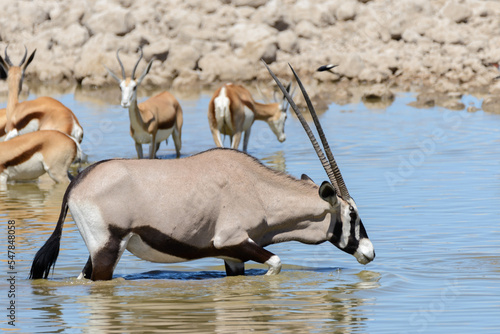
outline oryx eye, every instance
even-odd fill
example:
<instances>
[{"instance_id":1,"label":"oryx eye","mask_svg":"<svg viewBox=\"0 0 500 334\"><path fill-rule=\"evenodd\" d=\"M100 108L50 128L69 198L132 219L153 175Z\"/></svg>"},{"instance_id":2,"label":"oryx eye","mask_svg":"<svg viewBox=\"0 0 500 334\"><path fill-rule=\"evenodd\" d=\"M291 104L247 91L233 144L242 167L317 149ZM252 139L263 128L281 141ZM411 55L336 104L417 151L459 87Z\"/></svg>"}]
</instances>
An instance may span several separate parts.
<instances>
[{"instance_id":1,"label":"oryx eye","mask_svg":"<svg viewBox=\"0 0 500 334\"><path fill-rule=\"evenodd\" d=\"M349 206L349 209L351 212L355 210L354 209L353 206Z\"/></svg>"}]
</instances>

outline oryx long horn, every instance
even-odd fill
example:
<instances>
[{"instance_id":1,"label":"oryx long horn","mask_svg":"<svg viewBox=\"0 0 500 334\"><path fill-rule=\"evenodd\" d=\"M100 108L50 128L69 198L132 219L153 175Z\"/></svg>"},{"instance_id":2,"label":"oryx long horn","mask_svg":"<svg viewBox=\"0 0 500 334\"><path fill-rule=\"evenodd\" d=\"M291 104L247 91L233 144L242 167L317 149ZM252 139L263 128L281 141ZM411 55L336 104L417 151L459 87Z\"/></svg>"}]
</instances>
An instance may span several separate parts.
<instances>
[{"instance_id":1,"label":"oryx long horn","mask_svg":"<svg viewBox=\"0 0 500 334\"><path fill-rule=\"evenodd\" d=\"M332 184L335 188L339 194L341 194L338 186L331 166L328 162L314 135L311 130L302 114L290 95L286 89L265 62L263 61L264 64L267 69L288 101L306 132L326 172Z\"/></svg>"},{"instance_id":2,"label":"oryx long horn","mask_svg":"<svg viewBox=\"0 0 500 334\"><path fill-rule=\"evenodd\" d=\"M116 56L121 68L122 76L122 80L125 80L126 78L125 69L123 64L119 56L119 53L122 48L119 48L116 53ZM118 81L120 81L119 79Z\"/></svg>"},{"instance_id":3,"label":"oryx long horn","mask_svg":"<svg viewBox=\"0 0 500 334\"><path fill-rule=\"evenodd\" d=\"M132 80L135 80L135 73L138 66L143 56L143 51L141 47L139 47L140 55L140 56L133 69L131 76Z\"/></svg>"},{"instance_id":4,"label":"oryx long horn","mask_svg":"<svg viewBox=\"0 0 500 334\"><path fill-rule=\"evenodd\" d=\"M340 171L332 153L327 140L320 123L316 112L308 95L300 79L296 73L290 63L289 66L291 69L302 92L307 105L317 130L327 157L333 171L338 187L340 191L340 195L345 199L350 198L347 188L343 179Z\"/></svg>"}]
</instances>

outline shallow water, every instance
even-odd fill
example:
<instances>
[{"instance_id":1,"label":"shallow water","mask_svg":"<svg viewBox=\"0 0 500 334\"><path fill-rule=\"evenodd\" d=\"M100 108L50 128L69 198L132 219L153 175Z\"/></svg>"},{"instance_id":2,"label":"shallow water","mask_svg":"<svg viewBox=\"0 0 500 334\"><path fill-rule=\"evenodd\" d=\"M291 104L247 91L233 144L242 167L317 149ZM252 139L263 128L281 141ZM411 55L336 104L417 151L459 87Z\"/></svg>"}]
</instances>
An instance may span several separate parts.
<instances>
[{"instance_id":1,"label":"shallow water","mask_svg":"<svg viewBox=\"0 0 500 334\"><path fill-rule=\"evenodd\" d=\"M293 242L274 245L267 248L281 257L285 268L279 276L267 277L263 265L247 264L247 276L226 278L222 260L208 259L178 264L153 264L124 253L111 282L93 282L76 280L88 257L88 252L70 216L66 220L59 259L49 280L26 280L32 258L51 233L57 219L65 186L43 179L38 183L8 185L7 190L0 190L0 220L4 229L1 245L2 277L0 291L3 312L1 328L27 333L134 333L166 331L176 333L228 333L256 331L276 333L469 333L497 333L500 322L500 115L451 111L442 108L416 109L406 105L416 98L411 94L400 94L392 105L383 109L371 108L363 104L333 105L320 117L350 192L356 200L360 214L377 253L375 261L363 267L352 257L327 244L312 246ZM71 94L57 97L75 112L85 130L83 148L91 162L113 157L135 158L134 141L129 137L128 113L119 106L77 99ZM255 123L248 151L268 165L296 176L306 173L319 183L327 178L297 119L290 116L286 123L287 141L280 145L266 124ZM214 147L205 115L209 97L204 95L197 99L180 101L184 111L183 157ZM16 220L16 328L7 325L8 288L3 277L7 276L7 222L10 218ZM175 151L171 141L167 147L163 142L158 155L165 159L174 159ZM466 95L462 102L479 106L481 101Z\"/></svg>"}]
</instances>

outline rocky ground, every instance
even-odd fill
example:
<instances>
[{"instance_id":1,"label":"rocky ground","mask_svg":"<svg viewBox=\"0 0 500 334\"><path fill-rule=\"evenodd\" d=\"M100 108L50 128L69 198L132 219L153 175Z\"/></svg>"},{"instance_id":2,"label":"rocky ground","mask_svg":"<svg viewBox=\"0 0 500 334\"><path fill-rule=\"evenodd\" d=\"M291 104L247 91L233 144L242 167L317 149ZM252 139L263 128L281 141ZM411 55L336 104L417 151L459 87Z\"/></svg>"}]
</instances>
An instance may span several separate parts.
<instances>
[{"instance_id":1,"label":"rocky ground","mask_svg":"<svg viewBox=\"0 0 500 334\"><path fill-rule=\"evenodd\" d=\"M251 85L258 81L270 82L269 76L259 60L264 59L281 78L290 79L287 63L292 64L317 97L327 94L330 101L345 102L357 94L368 100L392 100L392 91L412 90L424 93L415 105L424 107L434 103L448 103L450 108L462 108L457 98L461 93L482 91L490 94L493 100L500 87L494 79L499 73L494 66L500 59L500 2L483 0L270 0L156 0L144 1L122 0L48 0L20 1L0 0L3 13L0 17L0 51L10 44L9 53L14 63L21 57L25 44L29 51L37 49L36 58L27 70L27 81L59 86L93 88L116 84L106 71L103 64L120 73L115 54L118 48L123 48L122 59L128 71L137 59L137 47L143 47L145 58L138 71L153 57L157 58L144 85L190 91L228 81L245 83ZM332 72L316 72L317 67L328 63L339 64Z\"/></svg>"}]
</instances>

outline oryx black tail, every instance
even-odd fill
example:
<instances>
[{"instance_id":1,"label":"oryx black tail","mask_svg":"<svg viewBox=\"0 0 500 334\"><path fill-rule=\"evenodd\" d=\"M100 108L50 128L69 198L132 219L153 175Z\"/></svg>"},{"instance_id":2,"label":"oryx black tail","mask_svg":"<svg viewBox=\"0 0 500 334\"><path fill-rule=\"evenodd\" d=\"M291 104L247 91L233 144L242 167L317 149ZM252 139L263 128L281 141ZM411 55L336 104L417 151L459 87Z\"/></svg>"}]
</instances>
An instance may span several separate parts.
<instances>
[{"instance_id":1,"label":"oryx black tail","mask_svg":"<svg viewBox=\"0 0 500 334\"><path fill-rule=\"evenodd\" d=\"M51 270L55 265L59 253L62 230L68 210L68 199L73 188L79 184L94 168L102 163L109 161L110 160L105 160L98 162L91 165L78 174L71 182L68 186L64 195L61 207L59 218L54 231L46 242L35 255L30 272L29 278L34 279L47 278Z\"/></svg>"},{"instance_id":2,"label":"oryx black tail","mask_svg":"<svg viewBox=\"0 0 500 334\"><path fill-rule=\"evenodd\" d=\"M63 198L60 215L55 229L49 238L36 254L31 267L29 279L34 279L47 278L50 272L51 268L55 266L56 261L59 254L61 236L63 226L68 210L68 206L67 202L70 188L69 186Z\"/></svg>"}]
</instances>

